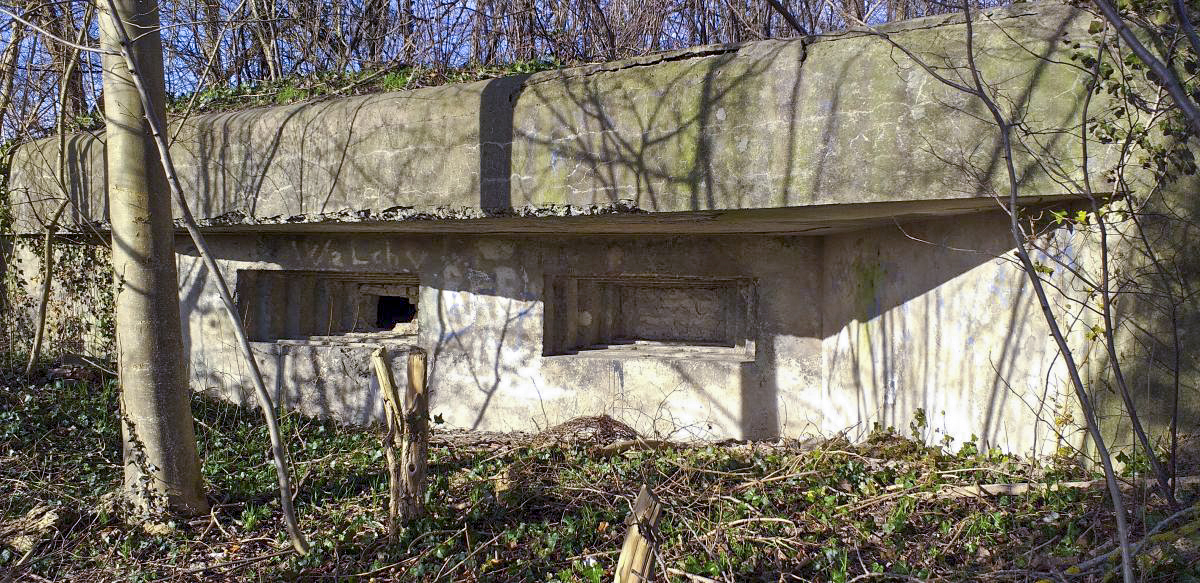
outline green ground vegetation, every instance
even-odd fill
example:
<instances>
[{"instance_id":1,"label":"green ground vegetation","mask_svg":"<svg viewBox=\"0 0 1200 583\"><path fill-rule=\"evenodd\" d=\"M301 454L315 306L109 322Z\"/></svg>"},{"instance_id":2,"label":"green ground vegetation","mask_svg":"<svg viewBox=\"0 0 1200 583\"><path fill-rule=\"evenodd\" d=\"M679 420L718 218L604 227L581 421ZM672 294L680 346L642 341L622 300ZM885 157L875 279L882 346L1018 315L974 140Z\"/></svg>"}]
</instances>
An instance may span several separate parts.
<instances>
[{"instance_id":1,"label":"green ground vegetation","mask_svg":"<svg viewBox=\"0 0 1200 583\"><path fill-rule=\"evenodd\" d=\"M661 568L672 581L810 581L925 580L1102 581L1117 564L1105 561L1078 574L1076 565L1113 550L1111 510L1102 488L1067 488L1064 482L1097 479L1067 455L1040 465L983 449L974 443L929 448L888 429L878 429L868 442L856 445L837 439L819 442L726 443L606 452L599 444L538 439L534 436L434 432L426 502L428 514L389 539L384 530L387 482L379 428L354 428L285 413L282 424L291 450L300 518L315 550L303 558L288 552L268 453L269 439L257 412L198 395L193 402L199 446L213 506L212 514L148 528L110 502L120 484L121 454L116 382L102 378L27 383L10 374L0 378L0 483L0 581L609 581L625 532L624 520L641 484L649 484L666 505L660 532ZM1186 520L1145 548L1140 563L1146 581L1196 581L1200 550ZM1146 490L1129 489L1138 536L1169 513ZM1040 483L1022 495L953 495L953 485ZM1183 487L1181 498L1194 501L1196 492Z\"/></svg>"}]
</instances>

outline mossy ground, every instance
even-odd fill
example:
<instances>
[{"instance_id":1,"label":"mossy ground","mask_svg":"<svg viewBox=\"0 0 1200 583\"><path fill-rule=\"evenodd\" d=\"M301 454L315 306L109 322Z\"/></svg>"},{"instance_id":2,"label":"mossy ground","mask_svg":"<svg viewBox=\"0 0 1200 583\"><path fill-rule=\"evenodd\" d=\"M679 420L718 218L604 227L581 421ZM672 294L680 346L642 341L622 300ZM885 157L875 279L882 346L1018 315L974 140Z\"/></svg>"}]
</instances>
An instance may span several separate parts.
<instances>
[{"instance_id":1,"label":"mossy ground","mask_svg":"<svg viewBox=\"0 0 1200 583\"><path fill-rule=\"evenodd\" d=\"M1112 517L1102 488L1038 490L1026 495L965 498L928 496L950 485L1091 479L1096 476L1065 460L1040 466L965 444L952 453L918 444L885 429L860 446L833 439L813 449L793 443L735 443L625 452L606 456L587 446L548 446L520 437L491 441L437 432L430 456L427 516L389 540L383 527L387 479L378 432L286 415L282 422L294 464L297 506L314 551L303 558L286 551L266 433L258 413L197 395L192 404L213 510L210 516L176 521L172 530L154 535L102 507L102 496L118 487L122 468L114 381L27 383L8 375L0 391L0 534L35 508L54 508L62 516L57 529L45 533L29 555L0 545L0 580L33 581L386 581L607 581L621 546L629 504L643 482L651 485L667 506L660 531L661 567L675 580L762 581L962 580L1101 580L1108 568L1072 576L1071 565L1113 547ZM1197 546L1185 537L1157 546L1141 560L1146 580L1181 581L1196 577ZM1166 514L1153 497L1134 490L1132 520L1139 534Z\"/></svg>"}]
</instances>

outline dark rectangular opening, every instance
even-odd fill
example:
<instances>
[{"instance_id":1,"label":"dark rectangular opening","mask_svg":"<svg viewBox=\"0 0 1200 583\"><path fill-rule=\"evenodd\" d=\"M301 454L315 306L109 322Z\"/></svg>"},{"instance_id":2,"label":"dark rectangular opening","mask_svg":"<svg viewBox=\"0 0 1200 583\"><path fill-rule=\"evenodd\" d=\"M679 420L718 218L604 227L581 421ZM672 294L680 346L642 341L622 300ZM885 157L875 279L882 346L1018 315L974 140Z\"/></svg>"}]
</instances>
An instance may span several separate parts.
<instances>
[{"instance_id":1,"label":"dark rectangular opening","mask_svg":"<svg viewBox=\"0 0 1200 583\"><path fill-rule=\"evenodd\" d=\"M397 324L414 322L417 312L417 308L408 297L398 296L378 296L377 309L376 328L387 330L394 328Z\"/></svg>"}]
</instances>

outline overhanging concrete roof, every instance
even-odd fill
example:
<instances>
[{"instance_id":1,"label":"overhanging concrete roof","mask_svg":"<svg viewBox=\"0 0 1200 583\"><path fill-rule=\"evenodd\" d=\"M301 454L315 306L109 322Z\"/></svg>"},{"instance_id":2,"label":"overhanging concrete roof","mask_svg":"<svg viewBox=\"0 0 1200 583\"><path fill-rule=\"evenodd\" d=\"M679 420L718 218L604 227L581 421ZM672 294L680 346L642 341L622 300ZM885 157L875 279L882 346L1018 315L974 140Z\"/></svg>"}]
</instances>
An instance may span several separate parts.
<instances>
[{"instance_id":1,"label":"overhanging concrete roof","mask_svg":"<svg viewBox=\"0 0 1200 583\"><path fill-rule=\"evenodd\" d=\"M869 227L901 225L921 220L1003 210L1008 202L985 197L962 199L822 205L769 209L667 212L612 212L597 214L449 219L406 213L404 217L378 218L363 216L332 217L324 220L290 221L286 219L254 222L206 221L202 223L207 232L231 234L260 233L337 233L341 232L451 234L587 235L638 234L766 234L823 235L856 230ZM1029 196L1018 199L1025 208L1056 207L1087 202L1075 196Z\"/></svg>"},{"instance_id":2,"label":"overhanging concrete roof","mask_svg":"<svg viewBox=\"0 0 1200 583\"><path fill-rule=\"evenodd\" d=\"M626 61L473 83L193 117L173 125L178 134L171 149L195 214L212 230L353 230L445 232L822 232L906 216L945 215L997 207L992 195L1007 188L997 133L978 100L940 83L881 38L852 32L811 39L696 48ZM1021 144L1017 153L1022 194L1041 201L1064 198L1080 175L1076 133L1084 89L1082 72L1069 64L1063 39L1088 43L1089 16L1063 4L1022 4L977 15L976 57L986 79L1023 114L1024 127L1037 137ZM17 231L35 232L61 192L53 180L56 139L24 144L14 155L10 185ZM74 222L105 221L103 135L75 135L68 142ZM889 26L890 37L941 68L963 61L966 29L959 16L926 18Z\"/></svg>"}]
</instances>

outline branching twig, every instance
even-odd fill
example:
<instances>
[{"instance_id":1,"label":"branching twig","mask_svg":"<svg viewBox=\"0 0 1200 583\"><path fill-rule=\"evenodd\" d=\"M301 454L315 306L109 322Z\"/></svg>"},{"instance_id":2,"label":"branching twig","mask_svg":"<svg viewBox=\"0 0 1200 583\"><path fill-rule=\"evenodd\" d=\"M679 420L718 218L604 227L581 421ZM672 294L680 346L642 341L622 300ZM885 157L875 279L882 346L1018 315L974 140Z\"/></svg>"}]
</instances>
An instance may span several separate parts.
<instances>
[{"instance_id":1,"label":"branching twig","mask_svg":"<svg viewBox=\"0 0 1200 583\"><path fill-rule=\"evenodd\" d=\"M29 378L40 354L45 332L48 306L51 290L53 267L53 238L59 222L70 201L67 173L66 132L66 101L72 75L78 61L79 51L69 51L61 76L58 97L59 110L56 119L56 126L58 145L56 172L58 185L63 195L63 200L45 227L43 258L43 268L44 274L37 312L37 318L34 338L24 373ZM82 25L77 33L76 44L80 44L86 36L94 5L89 3L85 10Z\"/></svg>"},{"instance_id":2,"label":"branching twig","mask_svg":"<svg viewBox=\"0 0 1200 583\"><path fill-rule=\"evenodd\" d=\"M60 219L68 205L69 198L64 198L46 225L43 242L43 278L39 295L39 301L36 314L35 333L24 371L24 377L30 377L40 354L45 332L49 299L52 285L53 267L53 239Z\"/></svg>"},{"instance_id":3,"label":"branching twig","mask_svg":"<svg viewBox=\"0 0 1200 583\"><path fill-rule=\"evenodd\" d=\"M1200 109L1188 94L1182 83L1174 71L1165 63L1153 55L1132 30L1109 0L1093 0L1094 4L1099 8L1104 17L1116 30L1119 36L1140 60L1149 67L1154 74L1154 81L1164 88L1173 101L1185 115L1193 132L1200 135Z\"/></svg>"},{"instance_id":4,"label":"branching twig","mask_svg":"<svg viewBox=\"0 0 1200 583\"><path fill-rule=\"evenodd\" d=\"M773 10L779 13L792 28L801 35L806 36L809 34L803 25L799 23L799 22L789 10L778 2L778 0L766 0Z\"/></svg>"},{"instance_id":5,"label":"branching twig","mask_svg":"<svg viewBox=\"0 0 1200 583\"><path fill-rule=\"evenodd\" d=\"M1122 573L1125 583L1133 583L1132 555L1129 543L1129 532L1120 485L1117 479L1111 456L1099 427L1095 408L1088 394L1074 356L1054 313L1040 275L1026 248L1026 239L1020 223L1020 181L1015 168L1012 134L1015 124L1007 117L991 94L991 90L984 80L975 60L973 17L969 1L963 3L966 38L966 67L970 81L956 82L942 75L913 52L860 19L859 24L903 53L929 74L945 85L977 98L988 111L998 131L1008 185L1007 208L1010 232L1019 261L1030 282L1047 326L1064 361L1071 383L1084 415L1088 433L1097 449L1112 501L1122 557Z\"/></svg>"}]
</instances>

